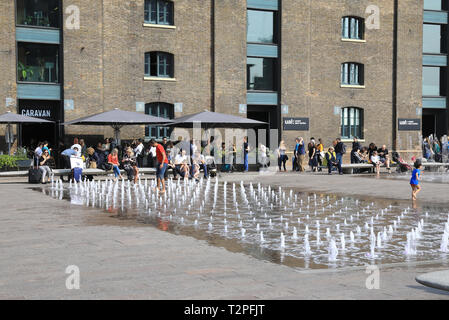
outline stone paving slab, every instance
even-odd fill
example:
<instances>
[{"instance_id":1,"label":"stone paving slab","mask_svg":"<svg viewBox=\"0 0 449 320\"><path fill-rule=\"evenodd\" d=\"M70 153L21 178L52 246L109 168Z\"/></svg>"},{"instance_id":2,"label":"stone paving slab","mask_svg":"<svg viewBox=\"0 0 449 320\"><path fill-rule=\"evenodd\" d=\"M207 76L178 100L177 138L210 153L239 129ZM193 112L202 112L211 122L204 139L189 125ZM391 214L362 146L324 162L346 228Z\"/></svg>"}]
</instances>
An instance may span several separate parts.
<instances>
[{"instance_id":1,"label":"stone paving slab","mask_svg":"<svg viewBox=\"0 0 449 320\"><path fill-rule=\"evenodd\" d=\"M422 274L416 277L417 282L426 286L447 291L449 291L449 270L442 270L444 271L429 272L431 273Z\"/></svg>"},{"instance_id":2,"label":"stone paving slab","mask_svg":"<svg viewBox=\"0 0 449 320\"><path fill-rule=\"evenodd\" d=\"M442 261L410 265L396 264L380 267L380 289L368 290L365 285L367 275L364 268L314 271L301 271L282 265L260 260L246 254L231 252L223 248L209 245L206 241L164 232L151 226L112 219L108 225L103 222L105 213L94 209L90 210L48 197L30 189L28 184L12 183L0 183L0 203L7 204L0 207L0 298L7 299L367 299L449 299L449 293L416 284L415 277L419 274L448 269L449 261ZM319 188L339 191L370 188L370 182L383 185L383 195L395 188L395 196L406 197L408 192L407 186L398 190L398 181L389 182L367 178L344 177L332 184L328 182L335 177L304 175L291 177L287 175L263 180L268 183L283 183L301 188ZM80 290L67 290L65 286L66 277L65 268L72 264L80 267L81 285ZM438 202L448 201L441 190L432 198ZM240 181L244 176L230 175L225 178ZM423 196L426 191L437 187L428 185L423 188ZM246 178L259 181L257 176Z\"/></svg>"}]
</instances>

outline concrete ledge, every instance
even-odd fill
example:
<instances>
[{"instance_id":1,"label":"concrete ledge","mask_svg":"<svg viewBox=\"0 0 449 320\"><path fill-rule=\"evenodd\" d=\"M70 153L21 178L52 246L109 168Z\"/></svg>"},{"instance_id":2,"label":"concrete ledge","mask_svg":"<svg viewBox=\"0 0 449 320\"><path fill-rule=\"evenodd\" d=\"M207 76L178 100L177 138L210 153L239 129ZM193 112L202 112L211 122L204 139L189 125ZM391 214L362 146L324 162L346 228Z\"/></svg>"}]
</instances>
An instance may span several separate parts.
<instances>
[{"instance_id":1,"label":"concrete ledge","mask_svg":"<svg viewBox=\"0 0 449 320\"><path fill-rule=\"evenodd\" d=\"M449 270L443 270L445 271L440 271L423 274L416 277L415 280L422 285L442 290L449 291Z\"/></svg>"},{"instance_id":2,"label":"concrete ledge","mask_svg":"<svg viewBox=\"0 0 449 320\"><path fill-rule=\"evenodd\" d=\"M107 171L100 169L83 169L83 175L92 175L97 176L102 175L113 174L112 170ZM28 176L28 170L24 171L18 171L0 172L0 177L17 177ZM69 169L53 169L52 171L55 176L61 176L69 174L72 171ZM155 174L156 170L155 168L140 168L138 173L147 174ZM120 172L124 174L127 173L123 170Z\"/></svg>"}]
</instances>

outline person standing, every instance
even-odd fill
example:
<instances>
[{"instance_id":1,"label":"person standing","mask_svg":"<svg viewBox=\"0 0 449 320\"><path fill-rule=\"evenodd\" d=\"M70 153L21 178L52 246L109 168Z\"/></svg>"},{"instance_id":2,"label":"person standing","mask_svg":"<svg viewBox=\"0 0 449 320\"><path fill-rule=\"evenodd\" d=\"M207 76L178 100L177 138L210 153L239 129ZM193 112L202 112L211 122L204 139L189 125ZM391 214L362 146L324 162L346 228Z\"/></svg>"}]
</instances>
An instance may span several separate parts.
<instances>
[{"instance_id":1,"label":"person standing","mask_svg":"<svg viewBox=\"0 0 449 320\"><path fill-rule=\"evenodd\" d=\"M317 158L317 154L315 139L312 137L308 145L309 163L308 163L311 168L311 171L314 172L316 171L317 163L316 156Z\"/></svg>"},{"instance_id":2,"label":"person standing","mask_svg":"<svg viewBox=\"0 0 449 320\"><path fill-rule=\"evenodd\" d=\"M39 160L41 157L42 156L44 143L42 142L38 142L38 144L35 150L34 151L34 166L37 167L39 166Z\"/></svg>"},{"instance_id":3,"label":"person standing","mask_svg":"<svg viewBox=\"0 0 449 320\"><path fill-rule=\"evenodd\" d=\"M157 187L159 190L161 194L165 193L165 180L164 178L165 172L168 166L168 161L165 150L164 149L162 145L158 143L153 139L150 140L150 145L151 147L155 147L156 151L157 167L156 166Z\"/></svg>"},{"instance_id":4,"label":"person standing","mask_svg":"<svg viewBox=\"0 0 449 320\"><path fill-rule=\"evenodd\" d=\"M298 165L297 163L300 172L305 172L304 163L304 161L306 153L305 143L302 137L299 138L298 155Z\"/></svg>"},{"instance_id":5,"label":"person standing","mask_svg":"<svg viewBox=\"0 0 449 320\"><path fill-rule=\"evenodd\" d=\"M337 138L336 140L335 151L337 159L341 168L342 165L342 160L343 156L346 152L346 147L344 143L342 142L340 138Z\"/></svg>"},{"instance_id":6,"label":"person standing","mask_svg":"<svg viewBox=\"0 0 449 320\"><path fill-rule=\"evenodd\" d=\"M419 181L421 178L421 176L422 164L420 160L416 160L414 164L414 167L411 178L410 183L412 191L412 199L414 202L417 198L417 194L421 191L421 187L419 185Z\"/></svg>"},{"instance_id":7,"label":"person standing","mask_svg":"<svg viewBox=\"0 0 449 320\"><path fill-rule=\"evenodd\" d=\"M134 151L134 155L135 155L138 167L142 168L143 167L144 153L144 148L143 141L142 139L138 139L136 146L133 151Z\"/></svg>"},{"instance_id":8,"label":"person standing","mask_svg":"<svg viewBox=\"0 0 449 320\"><path fill-rule=\"evenodd\" d=\"M321 138L318 139L319 143L318 143L316 148L317 154L317 162L319 166L318 167L318 171L321 172L322 170L321 165L322 167L322 158L324 154L324 145Z\"/></svg>"},{"instance_id":9,"label":"person standing","mask_svg":"<svg viewBox=\"0 0 449 320\"><path fill-rule=\"evenodd\" d=\"M267 147L263 144L261 142L259 146L260 154L261 159L260 160L260 164L262 165L262 169L263 168L269 167L267 165Z\"/></svg>"},{"instance_id":10,"label":"person standing","mask_svg":"<svg viewBox=\"0 0 449 320\"><path fill-rule=\"evenodd\" d=\"M283 167L285 172L287 171L285 166L287 159L286 151L287 149L284 141L282 139L279 146L279 147L277 151L278 157L278 163L279 171L282 172L282 167Z\"/></svg>"},{"instance_id":11,"label":"person standing","mask_svg":"<svg viewBox=\"0 0 449 320\"><path fill-rule=\"evenodd\" d=\"M246 135L243 139L243 144L244 162L244 172L248 172L249 167L248 162L249 145L248 144L247 136Z\"/></svg>"},{"instance_id":12,"label":"person standing","mask_svg":"<svg viewBox=\"0 0 449 320\"><path fill-rule=\"evenodd\" d=\"M292 166L292 171L299 171L298 163L299 155L299 139L298 136L295 140L296 143L295 146L293 153Z\"/></svg>"}]
</instances>

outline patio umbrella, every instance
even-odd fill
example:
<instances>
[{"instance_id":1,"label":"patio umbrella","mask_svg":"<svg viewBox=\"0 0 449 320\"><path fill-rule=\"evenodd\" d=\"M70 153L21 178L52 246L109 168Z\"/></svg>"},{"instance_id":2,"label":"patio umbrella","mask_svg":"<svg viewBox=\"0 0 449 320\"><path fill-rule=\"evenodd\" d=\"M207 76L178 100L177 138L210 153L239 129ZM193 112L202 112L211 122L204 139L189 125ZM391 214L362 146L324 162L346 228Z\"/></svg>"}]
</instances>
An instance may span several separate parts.
<instances>
[{"instance_id":1,"label":"patio umbrella","mask_svg":"<svg viewBox=\"0 0 449 320\"><path fill-rule=\"evenodd\" d=\"M126 111L115 108L114 110L108 111L93 115L70 121L63 123L63 125L110 125L114 129L114 133L116 141L120 144L120 130L122 126L129 125L140 125L149 124L153 125L160 124L167 124L172 122L171 120L140 113L136 112Z\"/></svg>"},{"instance_id":2,"label":"patio umbrella","mask_svg":"<svg viewBox=\"0 0 449 320\"><path fill-rule=\"evenodd\" d=\"M173 127L188 128L192 127L197 124L206 129L211 128L237 128L246 129L255 127L263 125L267 125L267 123L243 117L209 111L205 110L205 111L189 115L184 116L173 120L173 122L167 125Z\"/></svg>"},{"instance_id":3,"label":"patio umbrella","mask_svg":"<svg viewBox=\"0 0 449 320\"><path fill-rule=\"evenodd\" d=\"M8 141L8 154L10 154L11 146L11 125L13 124L34 123L53 123L55 122L39 118L30 117L14 113L7 111L7 112L1 115L0 116L0 124L7 124L7 130L9 138Z\"/></svg>"}]
</instances>

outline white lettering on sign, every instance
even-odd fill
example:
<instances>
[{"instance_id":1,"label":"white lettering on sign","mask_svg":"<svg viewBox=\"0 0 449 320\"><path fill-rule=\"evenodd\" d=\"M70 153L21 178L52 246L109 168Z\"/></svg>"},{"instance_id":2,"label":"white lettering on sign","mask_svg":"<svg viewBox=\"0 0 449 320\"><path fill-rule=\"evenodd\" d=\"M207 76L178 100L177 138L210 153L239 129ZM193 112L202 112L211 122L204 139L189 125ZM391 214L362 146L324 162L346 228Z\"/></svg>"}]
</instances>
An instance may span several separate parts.
<instances>
[{"instance_id":1,"label":"white lettering on sign","mask_svg":"<svg viewBox=\"0 0 449 320\"><path fill-rule=\"evenodd\" d=\"M32 117L44 117L51 118L51 110L41 110L25 109L27 110L22 110L22 115Z\"/></svg>"},{"instance_id":2,"label":"white lettering on sign","mask_svg":"<svg viewBox=\"0 0 449 320\"><path fill-rule=\"evenodd\" d=\"M303 125L307 124L306 122L300 119L285 119L284 122L286 125L300 125L305 124Z\"/></svg>"}]
</instances>

